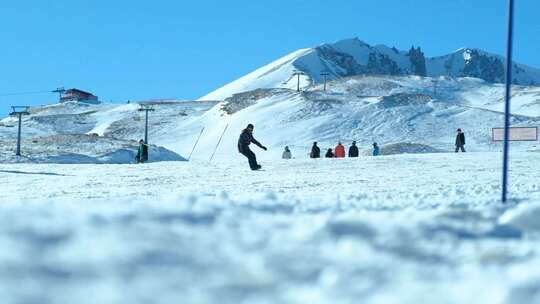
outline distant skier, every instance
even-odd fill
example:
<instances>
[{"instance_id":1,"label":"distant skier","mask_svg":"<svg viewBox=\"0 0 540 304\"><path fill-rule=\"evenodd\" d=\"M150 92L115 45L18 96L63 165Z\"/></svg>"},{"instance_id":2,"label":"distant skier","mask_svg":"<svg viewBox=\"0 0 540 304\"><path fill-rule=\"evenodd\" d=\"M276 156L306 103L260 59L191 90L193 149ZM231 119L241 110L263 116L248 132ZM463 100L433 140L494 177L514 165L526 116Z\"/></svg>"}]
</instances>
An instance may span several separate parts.
<instances>
[{"instance_id":1,"label":"distant skier","mask_svg":"<svg viewBox=\"0 0 540 304\"><path fill-rule=\"evenodd\" d=\"M457 154L460 149L461 149L462 152L466 152L464 147L465 143L465 136L464 131L463 133L461 129L457 129L457 133L455 143L456 148L455 151Z\"/></svg>"},{"instance_id":2,"label":"distant skier","mask_svg":"<svg viewBox=\"0 0 540 304\"><path fill-rule=\"evenodd\" d=\"M338 158L344 158L345 156L345 148L340 141L337 146L336 145L334 152L335 150L335 157Z\"/></svg>"},{"instance_id":3,"label":"distant skier","mask_svg":"<svg viewBox=\"0 0 540 304\"><path fill-rule=\"evenodd\" d=\"M372 155L375 156L379 156L380 154L380 149L377 143L373 143L373 150Z\"/></svg>"},{"instance_id":4,"label":"distant skier","mask_svg":"<svg viewBox=\"0 0 540 304\"><path fill-rule=\"evenodd\" d=\"M136 156L136 159L137 163L146 163L144 162L148 161L148 146L142 138L139 142L138 152Z\"/></svg>"},{"instance_id":5,"label":"distant skier","mask_svg":"<svg viewBox=\"0 0 540 304\"><path fill-rule=\"evenodd\" d=\"M320 149L317 145L317 142L314 142L312 148L310 155L310 158L320 158Z\"/></svg>"},{"instance_id":6,"label":"distant skier","mask_svg":"<svg viewBox=\"0 0 540 304\"><path fill-rule=\"evenodd\" d=\"M359 156L359 150L357 146L356 145L356 141L353 141L351 147L349 148L348 157L350 157L354 158Z\"/></svg>"},{"instance_id":7,"label":"distant skier","mask_svg":"<svg viewBox=\"0 0 540 304\"><path fill-rule=\"evenodd\" d=\"M328 149L325 156L327 158L334 158L335 156L333 152L332 153L332 149Z\"/></svg>"},{"instance_id":8,"label":"distant skier","mask_svg":"<svg viewBox=\"0 0 540 304\"><path fill-rule=\"evenodd\" d=\"M292 154L288 146L286 146L284 151L282 155L282 159L292 159Z\"/></svg>"},{"instance_id":9,"label":"distant skier","mask_svg":"<svg viewBox=\"0 0 540 304\"><path fill-rule=\"evenodd\" d=\"M257 162L255 153L249 148L249 144L253 143L262 149L266 151L268 149L258 142L253 136L253 131L254 127L252 124L248 124L246 128L242 132L239 138L238 143L238 149L241 154L248 158L249 165L252 170L258 170L262 168Z\"/></svg>"}]
</instances>

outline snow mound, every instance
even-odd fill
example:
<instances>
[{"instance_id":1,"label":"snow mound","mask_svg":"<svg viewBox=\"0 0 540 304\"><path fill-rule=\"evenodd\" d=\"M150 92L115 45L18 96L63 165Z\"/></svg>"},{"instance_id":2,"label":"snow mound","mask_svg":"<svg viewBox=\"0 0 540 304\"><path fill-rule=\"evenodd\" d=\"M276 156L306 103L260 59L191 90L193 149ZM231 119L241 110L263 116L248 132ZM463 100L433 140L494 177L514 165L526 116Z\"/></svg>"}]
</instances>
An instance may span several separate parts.
<instances>
[{"instance_id":1,"label":"snow mound","mask_svg":"<svg viewBox=\"0 0 540 304\"><path fill-rule=\"evenodd\" d=\"M540 232L540 203L530 203L528 204L521 204L516 207L505 212L500 218L499 222L503 224L507 224L513 226L522 230L525 232ZM540 187L535 185L536 189L532 189L537 191L540 190Z\"/></svg>"},{"instance_id":2,"label":"snow mound","mask_svg":"<svg viewBox=\"0 0 540 304\"><path fill-rule=\"evenodd\" d=\"M408 154L412 154L433 153L439 153L446 152L439 149L437 149L428 145L415 143L409 143L403 142L405 143L397 143L384 145L380 147L381 155L387 155ZM372 150L367 150L362 154L367 155L372 155Z\"/></svg>"},{"instance_id":3,"label":"snow mound","mask_svg":"<svg viewBox=\"0 0 540 304\"><path fill-rule=\"evenodd\" d=\"M72 164L121 164L134 163L137 150L137 142L93 135L80 134L76 135L56 135L23 140L22 145L22 157L15 156L13 151L16 143L14 140L4 140L0 141L2 147L0 150L0 161L6 163L49 163ZM149 162L170 161L185 161L186 159L179 155L162 147L150 145L149 150Z\"/></svg>"},{"instance_id":4,"label":"snow mound","mask_svg":"<svg viewBox=\"0 0 540 304\"><path fill-rule=\"evenodd\" d=\"M384 96L380 102L379 101L379 106L383 108L389 108L403 106L418 105L422 105L432 101L431 97L425 94L413 93L399 93L388 96Z\"/></svg>"}]
</instances>

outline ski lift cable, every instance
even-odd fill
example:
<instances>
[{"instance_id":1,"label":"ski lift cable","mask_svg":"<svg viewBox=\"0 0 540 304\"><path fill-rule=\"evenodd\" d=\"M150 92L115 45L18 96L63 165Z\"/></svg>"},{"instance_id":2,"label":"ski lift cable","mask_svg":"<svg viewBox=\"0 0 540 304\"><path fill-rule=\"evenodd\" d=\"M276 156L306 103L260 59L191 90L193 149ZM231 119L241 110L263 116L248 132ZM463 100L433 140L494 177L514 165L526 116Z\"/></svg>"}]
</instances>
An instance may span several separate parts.
<instances>
[{"instance_id":1,"label":"ski lift cable","mask_svg":"<svg viewBox=\"0 0 540 304\"><path fill-rule=\"evenodd\" d=\"M10 93L0 94L0 97L13 96L30 95L40 94L51 93L51 91L35 91L31 92L24 92Z\"/></svg>"}]
</instances>

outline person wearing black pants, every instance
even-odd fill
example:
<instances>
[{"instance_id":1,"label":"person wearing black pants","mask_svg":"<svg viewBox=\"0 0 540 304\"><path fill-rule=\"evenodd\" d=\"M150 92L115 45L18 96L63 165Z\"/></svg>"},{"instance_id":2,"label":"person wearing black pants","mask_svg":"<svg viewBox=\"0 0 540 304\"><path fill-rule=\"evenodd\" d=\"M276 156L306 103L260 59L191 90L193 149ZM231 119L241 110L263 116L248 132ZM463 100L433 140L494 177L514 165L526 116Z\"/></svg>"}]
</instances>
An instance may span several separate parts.
<instances>
[{"instance_id":1,"label":"person wearing black pants","mask_svg":"<svg viewBox=\"0 0 540 304\"><path fill-rule=\"evenodd\" d=\"M268 149L261 144L253 137L253 133L254 127L252 124L248 124L248 125L242 132L239 138L238 143L238 149L241 154L248 158L249 165L252 170L258 170L262 168L257 162L255 153L248 147L252 143L256 145L262 149L266 151Z\"/></svg>"},{"instance_id":2,"label":"person wearing black pants","mask_svg":"<svg viewBox=\"0 0 540 304\"><path fill-rule=\"evenodd\" d=\"M457 134L455 144L456 148L455 151L457 154L460 149L462 152L466 152L464 147L465 143L465 135L462 131L461 129L457 129Z\"/></svg>"}]
</instances>

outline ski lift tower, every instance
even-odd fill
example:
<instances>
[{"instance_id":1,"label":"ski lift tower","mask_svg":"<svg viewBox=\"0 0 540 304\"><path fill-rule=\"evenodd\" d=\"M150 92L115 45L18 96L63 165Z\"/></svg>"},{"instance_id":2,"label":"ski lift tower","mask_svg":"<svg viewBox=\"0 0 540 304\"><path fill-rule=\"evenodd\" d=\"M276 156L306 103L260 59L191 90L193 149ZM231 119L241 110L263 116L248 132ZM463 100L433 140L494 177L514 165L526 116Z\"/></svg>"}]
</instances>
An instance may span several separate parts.
<instances>
[{"instance_id":1,"label":"ski lift tower","mask_svg":"<svg viewBox=\"0 0 540 304\"><path fill-rule=\"evenodd\" d=\"M320 75L323 76L324 80L324 91L328 90L327 89L327 77L331 74L325 71L323 72L321 72Z\"/></svg>"},{"instance_id":2,"label":"ski lift tower","mask_svg":"<svg viewBox=\"0 0 540 304\"><path fill-rule=\"evenodd\" d=\"M17 145L16 154L17 156L21 156L21 138L22 120L22 116L25 115L30 115L29 111L28 113L29 106L12 106L12 111L9 116L17 116L18 118L18 130Z\"/></svg>"},{"instance_id":3,"label":"ski lift tower","mask_svg":"<svg viewBox=\"0 0 540 304\"><path fill-rule=\"evenodd\" d=\"M151 105L147 104L140 104L140 108L137 110L140 112L144 111L145 113L145 135L144 140L147 145L148 143L148 112L151 112L155 111Z\"/></svg>"},{"instance_id":4,"label":"ski lift tower","mask_svg":"<svg viewBox=\"0 0 540 304\"><path fill-rule=\"evenodd\" d=\"M300 77L301 75L305 75L305 73L301 71L295 70L292 75L293 77L296 76L297 76L297 92L300 92Z\"/></svg>"},{"instance_id":5,"label":"ski lift tower","mask_svg":"<svg viewBox=\"0 0 540 304\"><path fill-rule=\"evenodd\" d=\"M59 102L61 101L62 97L62 96L66 91L64 87L60 87L50 92L54 93L58 93L59 95Z\"/></svg>"}]
</instances>

